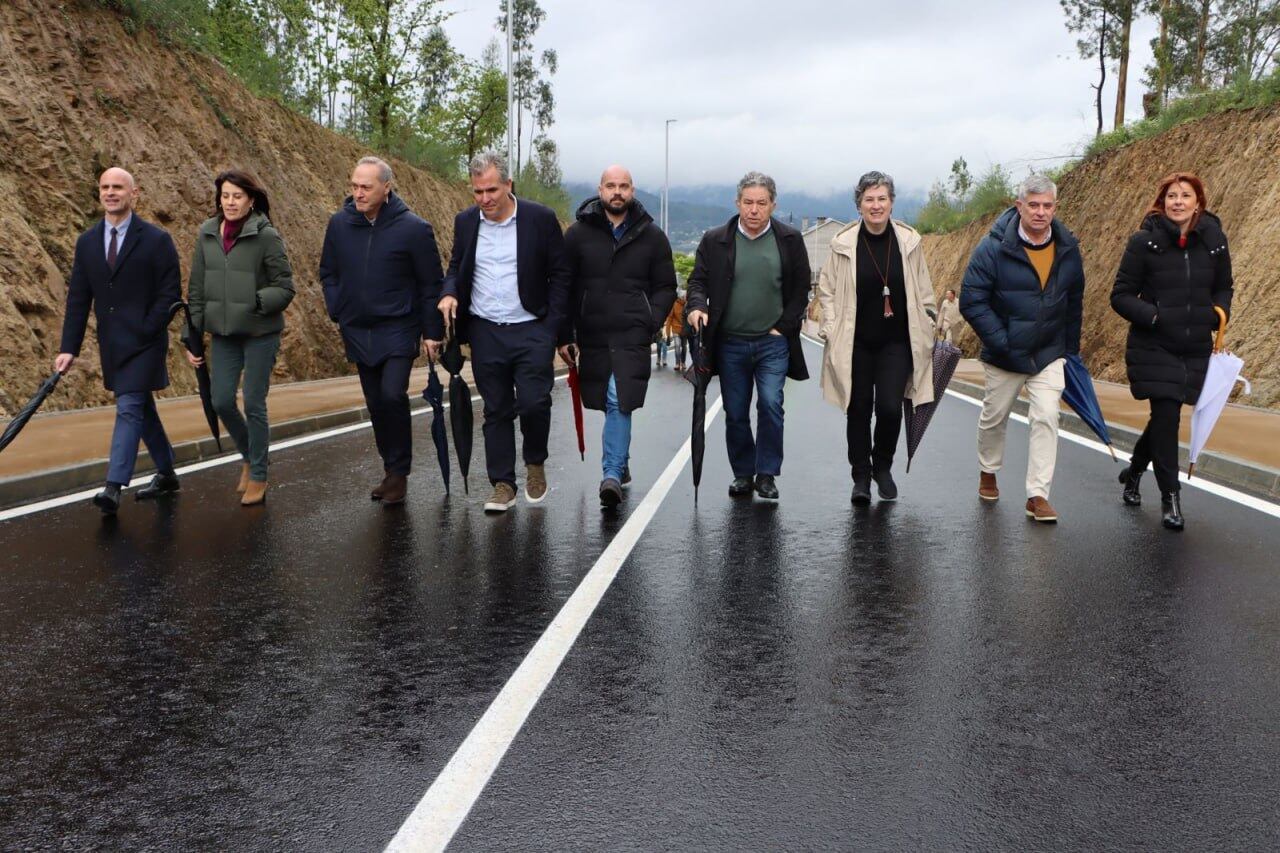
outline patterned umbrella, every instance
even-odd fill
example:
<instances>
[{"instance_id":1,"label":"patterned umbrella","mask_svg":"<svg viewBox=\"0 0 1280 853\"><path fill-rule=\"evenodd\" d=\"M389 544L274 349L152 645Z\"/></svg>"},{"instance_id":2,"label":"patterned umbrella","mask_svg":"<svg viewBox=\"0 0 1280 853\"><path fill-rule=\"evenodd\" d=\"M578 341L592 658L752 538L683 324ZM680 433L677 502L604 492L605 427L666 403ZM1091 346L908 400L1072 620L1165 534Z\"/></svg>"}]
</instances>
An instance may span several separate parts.
<instances>
[{"instance_id":1,"label":"patterned umbrella","mask_svg":"<svg viewBox=\"0 0 1280 853\"><path fill-rule=\"evenodd\" d=\"M63 373L56 371L43 381L36 393L17 413L5 428L0 438L0 451L2 451L14 440L30 419L56 387Z\"/></svg>"},{"instance_id":2,"label":"patterned umbrella","mask_svg":"<svg viewBox=\"0 0 1280 853\"><path fill-rule=\"evenodd\" d=\"M429 374L427 384L422 393L423 398L430 404L432 411L431 436L435 446L447 494L450 490L450 470L443 401L443 388L437 373L434 360L429 360Z\"/></svg>"},{"instance_id":3,"label":"patterned umbrella","mask_svg":"<svg viewBox=\"0 0 1280 853\"><path fill-rule=\"evenodd\" d=\"M955 371L962 354L960 349L953 344L942 341L935 341L933 351L933 384L934 398L932 402L914 406L909 399L903 402L908 454L906 471L909 472L912 459Z\"/></svg>"}]
</instances>

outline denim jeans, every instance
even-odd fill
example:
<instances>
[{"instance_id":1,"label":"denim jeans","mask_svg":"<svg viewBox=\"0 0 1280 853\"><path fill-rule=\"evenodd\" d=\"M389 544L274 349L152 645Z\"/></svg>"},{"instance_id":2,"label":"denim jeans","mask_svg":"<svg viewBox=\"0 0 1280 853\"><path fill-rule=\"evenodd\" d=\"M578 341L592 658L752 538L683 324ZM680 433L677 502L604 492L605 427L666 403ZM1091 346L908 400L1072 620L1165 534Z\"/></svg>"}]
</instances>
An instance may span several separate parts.
<instances>
[{"instance_id":1,"label":"denim jeans","mask_svg":"<svg viewBox=\"0 0 1280 853\"><path fill-rule=\"evenodd\" d=\"M661 335L657 341L657 364L660 366L665 366L669 348L669 340L665 335Z\"/></svg>"},{"instance_id":2,"label":"denim jeans","mask_svg":"<svg viewBox=\"0 0 1280 853\"><path fill-rule=\"evenodd\" d=\"M243 459L250 467L251 480L266 483L268 472L268 451L270 435L267 407L267 399L271 375L280 346L280 333L257 337L212 335L211 391L214 408ZM243 375L244 413L239 410L236 398Z\"/></svg>"},{"instance_id":3,"label":"denim jeans","mask_svg":"<svg viewBox=\"0 0 1280 853\"><path fill-rule=\"evenodd\" d=\"M167 474L174 472L174 453L159 418L152 392L141 391L116 394L116 416L111 445L107 482L127 486L134 473L140 440L145 444L158 471Z\"/></svg>"},{"instance_id":4,"label":"denim jeans","mask_svg":"<svg viewBox=\"0 0 1280 853\"><path fill-rule=\"evenodd\" d=\"M735 477L749 477L758 474L776 476L780 473L783 456L783 388L789 364L789 343L784 336L769 334L753 338L726 336L718 348L717 359L722 398L726 417L726 444L730 463ZM750 410L753 388L758 395L757 412L757 435L753 438L750 421Z\"/></svg>"},{"instance_id":5,"label":"denim jeans","mask_svg":"<svg viewBox=\"0 0 1280 853\"><path fill-rule=\"evenodd\" d=\"M619 411L615 377L611 375L608 383L606 397L606 415L602 438L602 458L603 478L622 481L624 468L628 465L632 420L631 413Z\"/></svg>"}]
</instances>

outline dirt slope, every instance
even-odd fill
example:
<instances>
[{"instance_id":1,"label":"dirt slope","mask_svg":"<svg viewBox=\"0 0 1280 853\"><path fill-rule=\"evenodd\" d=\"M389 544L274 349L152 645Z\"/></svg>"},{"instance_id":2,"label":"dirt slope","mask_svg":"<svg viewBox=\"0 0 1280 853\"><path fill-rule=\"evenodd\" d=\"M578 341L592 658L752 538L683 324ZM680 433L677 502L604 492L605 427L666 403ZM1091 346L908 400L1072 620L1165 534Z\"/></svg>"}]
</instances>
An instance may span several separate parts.
<instances>
[{"instance_id":1,"label":"dirt slope","mask_svg":"<svg viewBox=\"0 0 1280 853\"><path fill-rule=\"evenodd\" d=\"M1071 171L1060 184L1060 217L1081 239L1087 282L1082 350L1091 371L1101 378L1124 383L1124 344L1127 326L1110 308L1109 295L1124 247L1151 202L1160 177L1175 169L1193 170L1206 180L1211 209L1221 217L1230 241L1235 280L1232 322L1227 335L1228 346L1245 360L1245 374L1253 383L1253 396L1240 398L1240 402L1280 409L1280 104L1266 108L1215 115L1174 128L1162 135L1105 154ZM992 224L990 219L948 235L926 236L925 245L930 271L938 288L959 287L971 249ZM958 340L968 355L977 355L977 338L967 326Z\"/></svg>"},{"instance_id":2,"label":"dirt slope","mask_svg":"<svg viewBox=\"0 0 1280 853\"><path fill-rule=\"evenodd\" d=\"M184 280L198 224L211 213L213 176L234 165L255 172L271 194L273 219L286 240L299 293L290 309L275 380L313 379L348 372L336 332L326 316L316 272L326 219L340 204L353 163L367 151L272 102L256 98L213 61L165 47L148 32L127 34L118 16L73 2L0 1L0 412L12 413L49 372L59 343L65 289L75 238L98 217L95 182L102 168L116 163L132 171L142 188L141 215L171 231L183 260ZM453 213L471 203L464 188L395 162L399 190L411 207L434 224L445 257L451 244ZM48 403L47 409L106 403L92 331L77 368ZM175 346L170 352L171 394L193 393L193 377Z\"/></svg>"}]
</instances>

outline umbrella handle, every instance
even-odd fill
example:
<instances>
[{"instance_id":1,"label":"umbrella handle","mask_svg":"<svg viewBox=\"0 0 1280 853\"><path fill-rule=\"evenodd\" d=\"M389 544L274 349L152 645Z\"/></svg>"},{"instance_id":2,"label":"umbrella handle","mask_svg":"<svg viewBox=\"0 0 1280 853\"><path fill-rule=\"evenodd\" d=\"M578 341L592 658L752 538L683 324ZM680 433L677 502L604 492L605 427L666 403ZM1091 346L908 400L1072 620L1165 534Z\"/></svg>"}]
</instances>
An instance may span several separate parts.
<instances>
[{"instance_id":1,"label":"umbrella handle","mask_svg":"<svg viewBox=\"0 0 1280 853\"><path fill-rule=\"evenodd\" d=\"M1223 351L1223 345L1227 324L1227 316L1225 311L1219 306L1214 305L1214 309L1219 318L1219 325L1213 350L1216 353Z\"/></svg>"}]
</instances>

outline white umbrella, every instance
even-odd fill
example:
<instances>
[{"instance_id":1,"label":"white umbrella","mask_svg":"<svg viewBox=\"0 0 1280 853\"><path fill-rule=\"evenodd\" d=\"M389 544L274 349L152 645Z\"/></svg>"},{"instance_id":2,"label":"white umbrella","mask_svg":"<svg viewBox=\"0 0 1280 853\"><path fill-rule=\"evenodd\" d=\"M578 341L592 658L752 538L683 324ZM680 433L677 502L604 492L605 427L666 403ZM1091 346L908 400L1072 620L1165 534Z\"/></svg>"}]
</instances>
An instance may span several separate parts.
<instances>
[{"instance_id":1,"label":"white umbrella","mask_svg":"<svg viewBox=\"0 0 1280 853\"><path fill-rule=\"evenodd\" d=\"M1244 364L1241 358L1221 348L1226 325L1224 316L1220 325L1214 350L1210 358L1204 384L1192 415L1190 440L1189 467L1188 477L1193 476L1196 461L1219 418L1237 382L1244 384L1246 394L1251 394L1251 384L1240 374Z\"/></svg>"}]
</instances>

